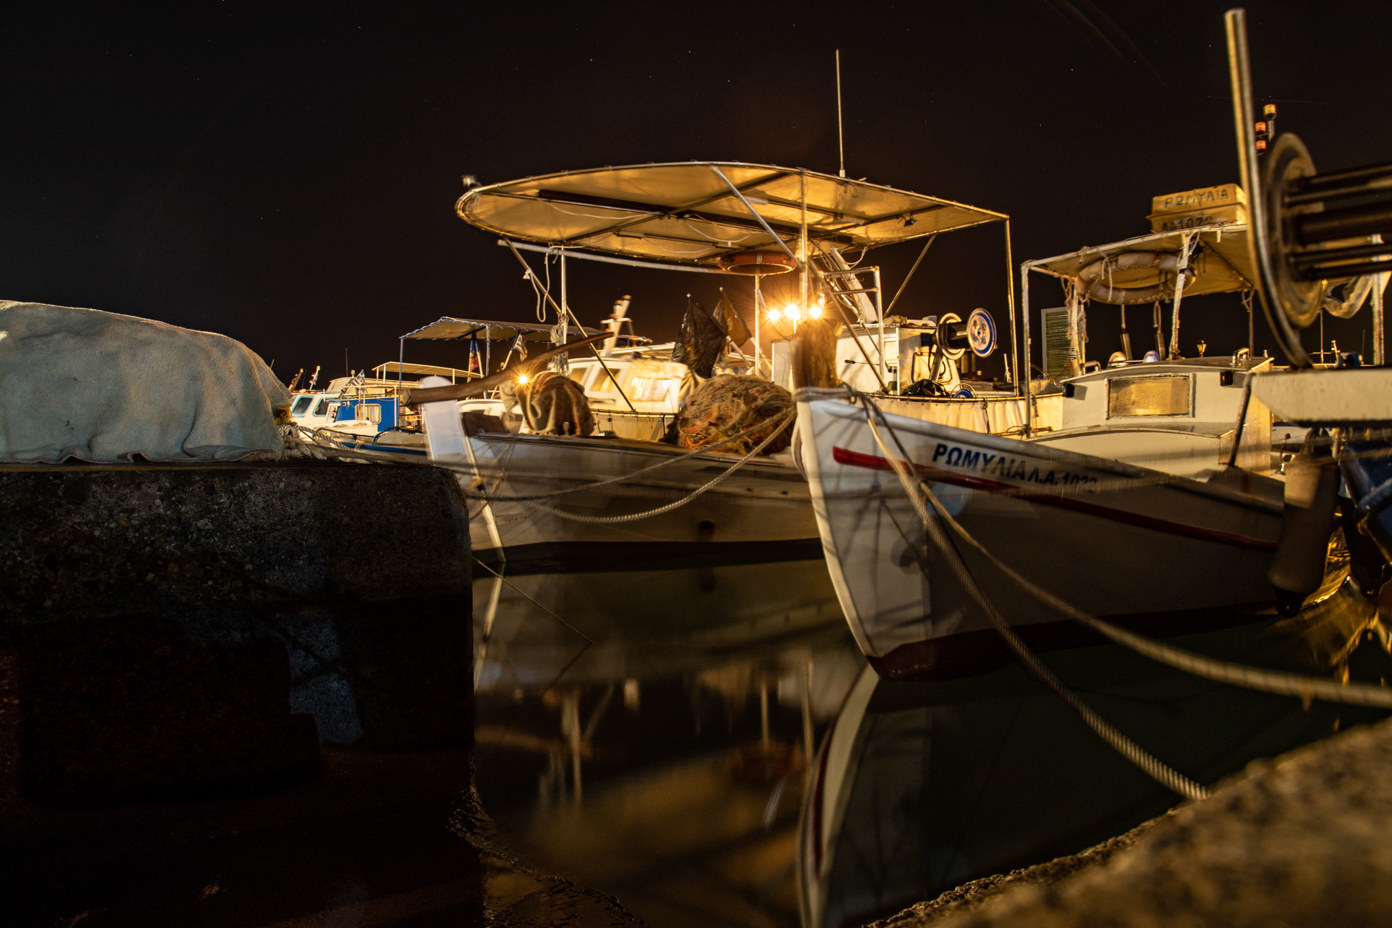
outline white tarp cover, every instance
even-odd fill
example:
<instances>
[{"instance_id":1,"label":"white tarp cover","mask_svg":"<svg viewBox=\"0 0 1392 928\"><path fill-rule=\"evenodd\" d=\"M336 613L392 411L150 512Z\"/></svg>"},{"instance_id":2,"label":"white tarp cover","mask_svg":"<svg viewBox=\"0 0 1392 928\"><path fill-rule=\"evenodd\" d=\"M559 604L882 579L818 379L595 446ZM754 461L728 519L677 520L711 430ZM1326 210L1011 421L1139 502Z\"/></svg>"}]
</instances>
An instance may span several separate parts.
<instances>
[{"instance_id":1,"label":"white tarp cover","mask_svg":"<svg viewBox=\"0 0 1392 928\"><path fill-rule=\"evenodd\" d=\"M226 336L99 310L0 300L0 462L57 463L73 459L92 463L233 461L281 455L284 448L273 409L288 405L291 394L260 358L241 343Z\"/></svg>"}]
</instances>

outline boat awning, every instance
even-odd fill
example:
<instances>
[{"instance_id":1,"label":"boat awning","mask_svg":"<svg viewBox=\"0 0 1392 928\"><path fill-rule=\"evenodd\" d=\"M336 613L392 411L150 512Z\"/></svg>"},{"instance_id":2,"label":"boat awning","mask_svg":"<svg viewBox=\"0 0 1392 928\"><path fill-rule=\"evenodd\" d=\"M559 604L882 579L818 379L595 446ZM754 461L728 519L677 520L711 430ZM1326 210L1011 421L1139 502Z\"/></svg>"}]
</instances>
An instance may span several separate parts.
<instances>
[{"instance_id":1,"label":"boat awning","mask_svg":"<svg viewBox=\"0 0 1392 928\"><path fill-rule=\"evenodd\" d=\"M603 168L545 175L470 189L456 202L457 213L470 224L510 239L649 261L744 269L751 256L794 254L804 220L809 240L816 246L838 250L868 248L1008 219L1005 214L852 179L791 168L733 162L683 162Z\"/></svg>"},{"instance_id":2,"label":"boat awning","mask_svg":"<svg viewBox=\"0 0 1392 928\"><path fill-rule=\"evenodd\" d=\"M408 375L421 377L434 375L455 379L466 379L479 376L475 373L447 366L400 361L390 361L378 365L372 368L372 374L378 378L403 377Z\"/></svg>"},{"instance_id":3,"label":"boat awning","mask_svg":"<svg viewBox=\"0 0 1392 928\"><path fill-rule=\"evenodd\" d=\"M1025 269L1040 271L1061 278L1077 280L1102 260L1129 252L1179 256L1188 236L1198 238L1188 264L1194 274L1182 292L1184 297L1215 293L1237 292L1254 289L1256 276L1255 263L1250 253L1244 224L1227 224L1193 229L1153 233L1099 246L1090 246L1068 254L1026 262ZM1118 290L1144 287L1157 282L1157 271L1145 267L1121 268L1109 272L1108 282ZM1109 301L1094 297L1099 303Z\"/></svg>"},{"instance_id":4,"label":"boat awning","mask_svg":"<svg viewBox=\"0 0 1392 928\"><path fill-rule=\"evenodd\" d=\"M523 323L442 317L434 322L401 336L402 339L451 340L466 340L471 338L483 341L513 341L520 335L525 342L550 342L554 325L541 323ZM576 337L586 337L600 334L600 329L572 327L567 330Z\"/></svg>"}]
</instances>

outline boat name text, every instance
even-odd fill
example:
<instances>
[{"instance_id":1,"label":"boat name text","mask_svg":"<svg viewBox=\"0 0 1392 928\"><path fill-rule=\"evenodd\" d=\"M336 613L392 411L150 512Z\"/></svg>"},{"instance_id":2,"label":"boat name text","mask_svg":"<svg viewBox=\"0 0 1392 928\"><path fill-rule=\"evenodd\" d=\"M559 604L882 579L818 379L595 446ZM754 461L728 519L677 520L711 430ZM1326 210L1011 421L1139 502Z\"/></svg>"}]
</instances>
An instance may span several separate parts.
<instances>
[{"instance_id":1,"label":"boat name text","mask_svg":"<svg viewBox=\"0 0 1392 928\"><path fill-rule=\"evenodd\" d=\"M1074 487L1098 483L1097 478L1081 474L1039 467L1023 459L939 442L935 447L931 463L948 467L975 470L983 474L1040 485Z\"/></svg>"}]
</instances>

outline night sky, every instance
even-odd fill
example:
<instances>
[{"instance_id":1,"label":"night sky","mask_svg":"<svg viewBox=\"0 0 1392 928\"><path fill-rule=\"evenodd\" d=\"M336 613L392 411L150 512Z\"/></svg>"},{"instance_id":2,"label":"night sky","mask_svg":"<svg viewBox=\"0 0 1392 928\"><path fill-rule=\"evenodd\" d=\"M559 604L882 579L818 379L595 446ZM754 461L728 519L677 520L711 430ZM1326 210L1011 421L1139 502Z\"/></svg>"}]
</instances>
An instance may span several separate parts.
<instances>
[{"instance_id":1,"label":"night sky","mask_svg":"<svg viewBox=\"0 0 1392 928\"><path fill-rule=\"evenodd\" d=\"M837 4L552 4L264 2L124 4L55 2L6 5L0 103L5 139L0 156L0 298L99 308L227 334L262 355L283 379L321 363L325 377L398 357L398 336L445 315L533 322L536 300L514 257L453 213L465 174L487 184L555 171L662 161L729 160L839 170L835 51L840 50L846 174L1011 214L1015 264L1147 232L1152 196L1237 180L1223 16L1230 3L1003 0ZM1246 5L1256 102L1278 104L1278 128L1301 136L1321 170L1392 161L1391 3L1254 1ZM687 291L713 304L716 280L569 262L569 300L584 324L598 324L619 294L630 293L637 332L659 341L674 338ZM1004 258L995 233L975 242L963 244L996 249L979 262L945 241L933 247L901 309L909 316L986 306L1002 319ZM435 352L411 350L407 360L447 360ZM1197 322L1182 330L1219 342Z\"/></svg>"}]
</instances>

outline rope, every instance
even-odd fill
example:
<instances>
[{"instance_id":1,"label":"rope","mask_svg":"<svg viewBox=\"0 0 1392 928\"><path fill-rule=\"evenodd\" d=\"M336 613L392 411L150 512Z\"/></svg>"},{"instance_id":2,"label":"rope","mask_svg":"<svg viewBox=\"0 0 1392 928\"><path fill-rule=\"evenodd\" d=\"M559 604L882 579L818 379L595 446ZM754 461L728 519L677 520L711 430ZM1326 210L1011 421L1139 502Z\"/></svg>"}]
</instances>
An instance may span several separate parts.
<instances>
[{"instance_id":1,"label":"rope","mask_svg":"<svg viewBox=\"0 0 1392 928\"><path fill-rule=\"evenodd\" d=\"M796 414L795 408L790 408L772 419L758 423L740 432L715 442L708 443L677 456L665 459L626 474L573 487L533 495L505 496L482 492L475 496L465 489L465 496L491 502L534 502L561 497L571 494L590 491L610 485L622 483L671 465L707 453L751 435L773 423L779 426L746 456L741 458L728 469L730 473L742 466L753 456L769 444L773 437L781 433ZM439 462L437 466L462 474L475 475L474 465ZM501 471L494 485L499 485L505 475Z\"/></svg>"},{"instance_id":2,"label":"rope","mask_svg":"<svg viewBox=\"0 0 1392 928\"><path fill-rule=\"evenodd\" d=\"M1367 684L1347 683L1301 674L1252 667L1201 655L1164 643L1147 639L1082 611L1029 580L1004 563L972 536L940 505L921 480L918 485L933 501L942 518L960 538L1031 595L1070 618L1143 655L1170 666L1215 681L1279 695L1295 696L1304 700L1314 698L1351 705L1392 709L1392 689ZM903 466L903 460L890 462Z\"/></svg>"},{"instance_id":3,"label":"rope","mask_svg":"<svg viewBox=\"0 0 1392 928\"><path fill-rule=\"evenodd\" d=\"M911 476L906 465L907 455L900 446L898 456L890 450L875 420L881 413L867 397L860 397L867 411L867 419L872 435L886 455L925 528L947 559L958 579L986 613L1002 638L1030 673L1047 686L1079 715L1086 724L1131 763L1173 792L1190 799L1207 798L1208 790L1157 759L1105 720L1059 680L1029 649L1009 626L994 604L982 592L963 561L944 533L938 519L961 531L926 484ZM931 505L939 519L932 518L925 500ZM885 420L885 428L892 429Z\"/></svg>"},{"instance_id":4,"label":"rope","mask_svg":"<svg viewBox=\"0 0 1392 928\"><path fill-rule=\"evenodd\" d=\"M592 524L617 524L635 521L663 514L686 505L730 476L786 429L795 416L795 409L790 409L772 421L782 420L778 427L751 450L750 454L739 459L723 472L677 501L647 511L617 516L585 516L553 508L537 502L523 503L527 508L540 510L564 519ZM719 443L724 444L737 439L732 438ZM631 479L632 474L623 479Z\"/></svg>"},{"instance_id":5,"label":"rope","mask_svg":"<svg viewBox=\"0 0 1392 928\"><path fill-rule=\"evenodd\" d=\"M1200 655L1143 637L1089 615L1023 577L984 547L944 508L925 480L909 472L909 457L880 409L865 395L852 394L865 409L872 434L901 483L927 531L948 560L959 581L981 607L1004 640L1029 671L1069 704L1100 736L1147 774L1180 795L1195 799L1207 795L1207 789L1164 765L1098 716L1044 667L1010 628L993 603L986 598L940 526L946 524L961 539L1038 600L1122 646L1164 664L1213 681L1276 694L1392 710L1392 690L1366 684L1345 683L1306 675L1251 667ZM898 454L891 450L880 431L880 423L893 435ZM844 391L815 391L824 394L844 395Z\"/></svg>"}]
</instances>

